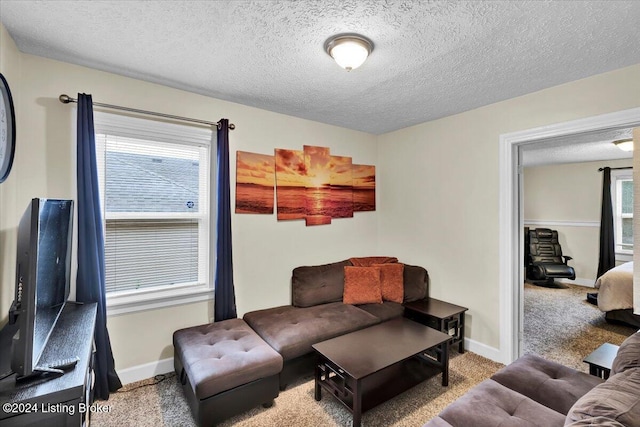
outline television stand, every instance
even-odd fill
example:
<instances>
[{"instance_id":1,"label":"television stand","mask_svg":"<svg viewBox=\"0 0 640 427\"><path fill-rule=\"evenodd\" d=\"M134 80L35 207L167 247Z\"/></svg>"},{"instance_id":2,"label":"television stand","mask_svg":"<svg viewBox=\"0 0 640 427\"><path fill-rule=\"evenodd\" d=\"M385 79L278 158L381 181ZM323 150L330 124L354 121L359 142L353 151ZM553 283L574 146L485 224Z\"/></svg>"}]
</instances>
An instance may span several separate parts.
<instances>
[{"instance_id":1,"label":"television stand","mask_svg":"<svg viewBox=\"0 0 640 427\"><path fill-rule=\"evenodd\" d=\"M82 426L88 421L92 401L93 351L93 338L97 311L96 304L79 304L72 302L67 302L59 318L43 351L39 364L44 367L52 366L56 363L77 357L75 368L64 371L63 375L54 376L48 375L30 376L17 381L15 374L0 380L0 424L4 427L31 425ZM11 348L11 340L17 329L8 324L0 333L0 348L7 349ZM0 372L10 370L10 351L1 351L0 356Z\"/></svg>"}]
</instances>

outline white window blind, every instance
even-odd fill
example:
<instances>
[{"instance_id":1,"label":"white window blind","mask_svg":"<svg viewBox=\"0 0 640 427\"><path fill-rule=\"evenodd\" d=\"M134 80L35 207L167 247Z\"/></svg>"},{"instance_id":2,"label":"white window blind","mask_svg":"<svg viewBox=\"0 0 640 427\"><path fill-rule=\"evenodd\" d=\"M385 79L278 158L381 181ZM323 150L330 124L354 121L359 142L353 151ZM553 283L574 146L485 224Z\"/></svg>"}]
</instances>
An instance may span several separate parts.
<instances>
[{"instance_id":1,"label":"white window blind","mask_svg":"<svg viewBox=\"0 0 640 427\"><path fill-rule=\"evenodd\" d=\"M624 254L633 254L633 175L631 170L614 170L610 172L612 180L611 185L612 202L614 214L615 238L615 249L617 253Z\"/></svg>"},{"instance_id":2,"label":"white window blind","mask_svg":"<svg viewBox=\"0 0 640 427\"><path fill-rule=\"evenodd\" d=\"M96 113L94 117L98 168L105 227L106 292L113 293L202 285L209 281L209 216L211 130L103 113Z\"/></svg>"}]
</instances>

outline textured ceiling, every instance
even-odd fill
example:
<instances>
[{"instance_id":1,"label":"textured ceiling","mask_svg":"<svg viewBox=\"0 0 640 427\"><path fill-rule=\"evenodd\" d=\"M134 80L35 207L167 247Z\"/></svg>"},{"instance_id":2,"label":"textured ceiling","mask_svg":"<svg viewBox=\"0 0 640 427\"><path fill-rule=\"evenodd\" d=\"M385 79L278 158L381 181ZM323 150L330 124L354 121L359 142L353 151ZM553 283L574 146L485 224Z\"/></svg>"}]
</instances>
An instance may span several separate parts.
<instances>
[{"instance_id":1,"label":"textured ceiling","mask_svg":"<svg viewBox=\"0 0 640 427\"><path fill-rule=\"evenodd\" d=\"M640 1L223 1L0 1L0 19L23 52L95 68L277 112L377 134L388 132L603 72L640 63ZM359 32L374 41L374 51L363 67L348 73L338 67L322 49L327 37L342 32Z\"/></svg>"},{"instance_id":2,"label":"textured ceiling","mask_svg":"<svg viewBox=\"0 0 640 427\"><path fill-rule=\"evenodd\" d=\"M608 160L633 159L633 152L625 152L615 146L612 141L631 138L633 129L619 129L617 130L606 130L582 134L553 138L546 141L540 141L531 145L525 145L522 150L522 166L527 167L554 164L585 162Z\"/></svg>"}]
</instances>

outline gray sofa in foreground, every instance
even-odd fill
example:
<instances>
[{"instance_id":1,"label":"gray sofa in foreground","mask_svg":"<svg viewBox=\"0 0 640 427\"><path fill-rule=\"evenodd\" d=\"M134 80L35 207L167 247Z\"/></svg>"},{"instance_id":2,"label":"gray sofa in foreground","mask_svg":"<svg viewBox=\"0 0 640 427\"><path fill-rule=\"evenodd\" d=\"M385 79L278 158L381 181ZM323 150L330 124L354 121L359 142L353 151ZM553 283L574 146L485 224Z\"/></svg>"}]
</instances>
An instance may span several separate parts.
<instances>
[{"instance_id":1,"label":"gray sofa in foreground","mask_svg":"<svg viewBox=\"0 0 640 427\"><path fill-rule=\"evenodd\" d=\"M606 381L534 355L523 356L472 389L444 410L423 427L443 427L546 426L585 426L640 427L640 331L626 339L620 347L614 361L610 376Z\"/></svg>"}]
</instances>

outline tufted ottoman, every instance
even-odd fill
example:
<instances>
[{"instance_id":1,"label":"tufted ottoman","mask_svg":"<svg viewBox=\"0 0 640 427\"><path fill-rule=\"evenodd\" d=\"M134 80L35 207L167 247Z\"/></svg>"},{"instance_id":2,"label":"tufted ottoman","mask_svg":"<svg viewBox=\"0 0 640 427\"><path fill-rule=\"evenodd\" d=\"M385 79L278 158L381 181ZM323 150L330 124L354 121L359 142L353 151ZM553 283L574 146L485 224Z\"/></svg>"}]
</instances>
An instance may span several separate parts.
<instances>
[{"instance_id":1,"label":"tufted ottoman","mask_svg":"<svg viewBox=\"0 0 640 427\"><path fill-rule=\"evenodd\" d=\"M261 404L266 407L271 406L279 393L278 377L283 365L282 357L258 336L242 319L231 319L223 321L179 330L173 333L173 342L175 350L174 367L194 417L199 426L209 426Z\"/></svg>"}]
</instances>

